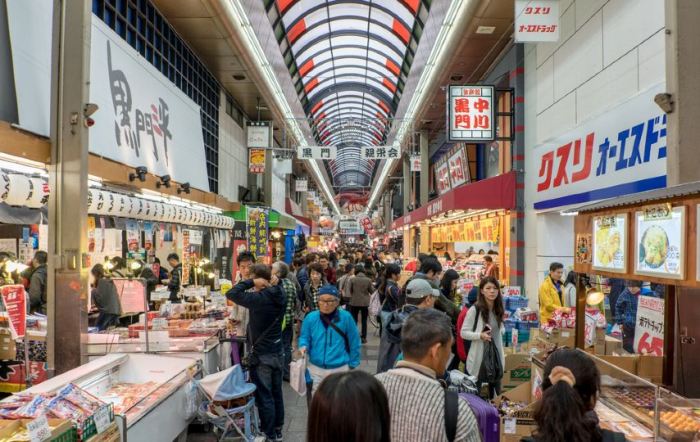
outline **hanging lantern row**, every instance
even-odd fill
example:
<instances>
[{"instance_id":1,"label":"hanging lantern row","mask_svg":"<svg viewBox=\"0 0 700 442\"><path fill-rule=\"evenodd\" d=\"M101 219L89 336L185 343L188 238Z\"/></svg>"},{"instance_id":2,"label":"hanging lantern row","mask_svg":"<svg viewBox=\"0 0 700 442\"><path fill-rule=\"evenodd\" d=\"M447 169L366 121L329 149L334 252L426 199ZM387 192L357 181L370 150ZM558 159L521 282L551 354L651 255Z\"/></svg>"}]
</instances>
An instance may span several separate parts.
<instances>
[{"instance_id":1,"label":"hanging lantern row","mask_svg":"<svg viewBox=\"0 0 700 442\"><path fill-rule=\"evenodd\" d=\"M32 177L17 173L10 173L0 172L0 201L12 206L16 206L34 208L41 208L48 202L49 194L49 186L47 181L40 177Z\"/></svg>"},{"instance_id":2,"label":"hanging lantern row","mask_svg":"<svg viewBox=\"0 0 700 442\"><path fill-rule=\"evenodd\" d=\"M211 227L215 228L230 229L234 228L234 220L229 217L204 211L154 201L98 189L88 189L88 214L104 215L163 222L177 223L186 225Z\"/></svg>"}]
</instances>

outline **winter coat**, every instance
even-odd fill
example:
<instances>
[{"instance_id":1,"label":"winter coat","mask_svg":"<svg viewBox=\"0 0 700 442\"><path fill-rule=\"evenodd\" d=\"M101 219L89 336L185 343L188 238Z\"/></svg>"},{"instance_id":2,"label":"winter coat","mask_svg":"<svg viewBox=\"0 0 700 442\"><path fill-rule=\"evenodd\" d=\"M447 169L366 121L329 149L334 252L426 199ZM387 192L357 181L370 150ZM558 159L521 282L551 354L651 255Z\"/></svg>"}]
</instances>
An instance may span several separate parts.
<instances>
[{"instance_id":1,"label":"winter coat","mask_svg":"<svg viewBox=\"0 0 700 442\"><path fill-rule=\"evenodd\" d=\"M350 313L342 309L337 309L332 321L339 329L345 333L348 339L349 350L348 354L344 338L331 326L326 327L320 312L317 310L308 314L304 319L298 342L298 348L305 347L311 364L324 369L332 369L348 365L351 369L360 365L360 336L356 325Z\"/></svg>"},{"instance_id":2,"label":"winter coat","mask_svg":"<svg viewBox=\"0 0 700 442\"><path fill-rule=\"evenodd\" d=\"M479 313L477 319L477 310L474 305L468 311L460 332L463 339L472 341L467 359L466 365L467 373L473 376L478 376L482 365L485 343L481 338L481 334L485 326L482 315ZM501 323L498 329L491 329L492 340L496 345L499 350L502 370L505 366L505 357L503 347L503 339L504 325ZM489 313L491 318L493 318L493 313ZM475 329L474 325L474 321L477 321Z\"/></svg>"},{"instance_id":3,"label":"winter coat","mask_svg":"<svg viewBox=\"0 0 700 442\"><path fill-rule=\"evenodd\" d=\"M562 308L562 300L550 275L547 277L541 285L538 292L540 309L540 322L543 326L547 324L552 314L558 308ZM559 286L563 293L564 287L564 283L562 282Z\"/></svg>"},{"instance_id":4,"label":"winter coat","mask_svg":"<svg viewBox=\"0 0 700 442\"><path fill-rule=\"evenodd\" d=\"M350 294L350 305L356 307L368 307L371 295L374 290L372 280L363 273L360 273L352 278L347 282L346 292Z\"/></svg>"},{"instance_id":5,"label":"winter coat","mask_svg":"<svg viewBox=\"0 0 700 442\"><path fill-rule=\"evenodd\" d=\"M29 289L30 311L46 315L47 311L46 309L47 299L47 270L46 265L40 265L33 270L29 279L30 280Z\"/></svg>"},{"instance_id":6,"label":"winter coat","mask_svg":"<svg viewBox=\"0 0 700 442\"><path fill-rule=\"evenodd\" d=\"M412 313L418 309L418 306L408 304L400 309L392 312L386 326L382 331L380 342L376 373L378 374L392 369L401 351L400 347L401 339L401 331L406 318Z\"/></svg>"},{"instance_id":7,"label":"winter coat","mask_svg":"<svg viewBox=\"0 0 700 442\"><path fill-rule=\"evenodd\" d=\"M96 306L100 313L116 315L122 315L121 307L116 287L113 281L107 278L103 278L98 281L97 287L93 289L91 293L92 299L92 304Z\"/></svg>"}]
</instances>

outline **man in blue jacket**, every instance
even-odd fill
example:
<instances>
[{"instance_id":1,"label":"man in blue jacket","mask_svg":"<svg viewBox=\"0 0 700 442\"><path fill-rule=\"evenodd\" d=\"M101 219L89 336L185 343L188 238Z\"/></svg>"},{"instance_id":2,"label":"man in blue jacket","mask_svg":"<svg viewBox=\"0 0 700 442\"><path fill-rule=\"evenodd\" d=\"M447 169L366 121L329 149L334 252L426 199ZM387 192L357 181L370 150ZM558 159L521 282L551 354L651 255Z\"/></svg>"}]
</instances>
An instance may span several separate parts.
<instances>
[{"instance_id":1,"label":"man in blue jacket","mask_svg":"<svg viewBox=\"0 0 700 442\"><path fill-rule=\"evenodd\" d=\"M351 315L346 311L338 308L339 304L339 293L336 287L331 285L325 285L320 288L318 293L319 309L311 312L304 319L298 343L299 350L309 355L308 370L313 382L313 394L324 378L333 373L342 372L355 368L360 365L360 338L356 324Z\"/></svg>"},{"instance_id":2,"label":"man in blue jacket","mask_svg":"<svg viewBox=\"0 0 700 442\"><path fill-rule=\"evenodd\" d=\"M282 325L287 303L287 297L277 277L272 277L270 267L263 264L254 264L250 272L252 279L246 279L239 282L226 294L227 298L239 305L249 309L248 338L250 348L248 357L251 361L250 376L252 381L256 386L256 404L258 408L262 430L270 441L281 441L284 422L284 410L282 384L284 359L282 336Z\"/></svg>"}]
</instances>

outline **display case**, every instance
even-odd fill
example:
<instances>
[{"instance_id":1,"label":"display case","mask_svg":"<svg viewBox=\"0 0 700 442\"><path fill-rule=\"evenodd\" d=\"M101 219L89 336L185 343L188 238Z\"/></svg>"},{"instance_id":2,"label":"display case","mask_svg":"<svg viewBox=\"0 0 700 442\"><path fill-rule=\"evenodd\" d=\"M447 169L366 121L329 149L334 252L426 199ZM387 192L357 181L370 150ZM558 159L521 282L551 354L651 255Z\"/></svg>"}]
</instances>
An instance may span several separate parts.
<instances>
[{"instance_id":1,"label":"display case","mask_svg":"<svg viewBox=\"0 0 700 442\"><path fill-rule=\"evenodd\" d=\"M657 404L655 419L656 426L658 430L658 441L672 442L691 441L695 441L700 440L700 399L688 399L670 393L665 397L660 398Z\"/></svg>"},{"instance_id":2,"label":"display case","mask_svg":"<svg viewBox=\"0 0 700 442\"><path fill-rule=\"evenodd\" d=\"M187 381L199 371L199 362L194 359L148 354L130 353L132 354L115 353L100 357L84 365L55 377L25 391L30 394L53 393L72 382L105 402L113 403L115 415L123 440L142 441L173 440L186 430L190 420L186 413L186 401L185 386Z\"/></svg>"},{"instance_id":3,"label":"display case","mask_svg":"<svg viewBox=\"0 0 700 442\"><path fill-rule=\"evenodd\" d=\"M145 334L138 338L126 338L117 333L88 334L87 355L90 360L112 353L146 353L161 354L174 357L182 357L192 359L200 359L205 374L215 373L220 370L220 362L225 355L221 354L218 334L212 334L199 336L179 337L172 337L152 330L149 334L149 345L147 349Z\"/></svg>"}]
</instances>

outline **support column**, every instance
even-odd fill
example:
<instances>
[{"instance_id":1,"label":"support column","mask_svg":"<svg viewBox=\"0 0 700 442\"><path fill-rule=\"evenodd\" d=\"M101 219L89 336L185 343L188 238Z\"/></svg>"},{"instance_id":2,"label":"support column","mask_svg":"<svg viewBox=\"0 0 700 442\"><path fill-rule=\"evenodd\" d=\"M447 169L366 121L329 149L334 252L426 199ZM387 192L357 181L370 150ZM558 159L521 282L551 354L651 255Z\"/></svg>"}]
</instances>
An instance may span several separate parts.
<instances>
[{"instance_id":1,"label":"support column","mask_svg":"<svg viewBox=\"0 0 700 442\"><path fill-rule=\"evenodd\" d=\"M420 131L420 147L421 169L419 176L420 178L420 206L423 206L427 204L429 199L429 172L430 168L429 161L429 143L427 131Z\"/></svg>"},{"instance_id":2,"label":"support column","mask_svg":"<svg viewBox=\"0 0 700 442\"><path fill-rule=\"evenodd\" d=\"M402 213L406 214L409 212L407 208L411 203L411 184L410 161L408 155L403 155L402 159L403 165L403 204Z\"/></svg>"},{"instance_id":3,"label":"support column","mask_svg":"<svg viewBox=\"0 0 700 442\"><path fill-rule=\"evenodd\" d=\"M52 102L51 123L52 155L49 173L52 192L49 205L49 256L47 285L48 335L48 365L50 374L61 373L85 363L85 338L87 331L88 270L87 265L87 198L88 146L88 129L83 125L85 105L89 96L89 73L91 22L91 2L55 1L54 6L52 66ZM110 109L99 109L96 115L97 119L106 122Z\"/></svg>"},{"instance_id":4,"label":"support column","mask_svg":"<svg viewBox=\"0 0 700 442\"><path fill-rule=\"evenodd\" d=\"M384 196L384 218L385 230L387 233L390 229L392 221L393 223L392 214L392 209L391 205L392 201L392 192L387 192Z\"/></svg>"},{"instance_id":5,"label":"support column","mask_svg":"<svg viewBox=\"0 0 700 442\"><path fill-rule=\"evenodd\" d=\"M262 186L264 194L264 204L269 207L273 206L272 205L272 165L273 167L272 149L265 149L265 172L262 179Z\"/></svg>"},{"instance_id":6,"label":"support column","mask_svg":"<svg viewBox=\"0 0 700 442\"><path fill-rule=\"evenodd\" d=\"M700 59L697 55L700 51L700 2L692 0L666 0L666 89L673 104L673 111L667 114L667 185L671 186L700 180L700 170L697 166L700 161L700 152L697 148L697 141L700 137L700 127L697 123L700 118L700 84L696 81L700 74Z\"/></svg>"}]
</instances>

